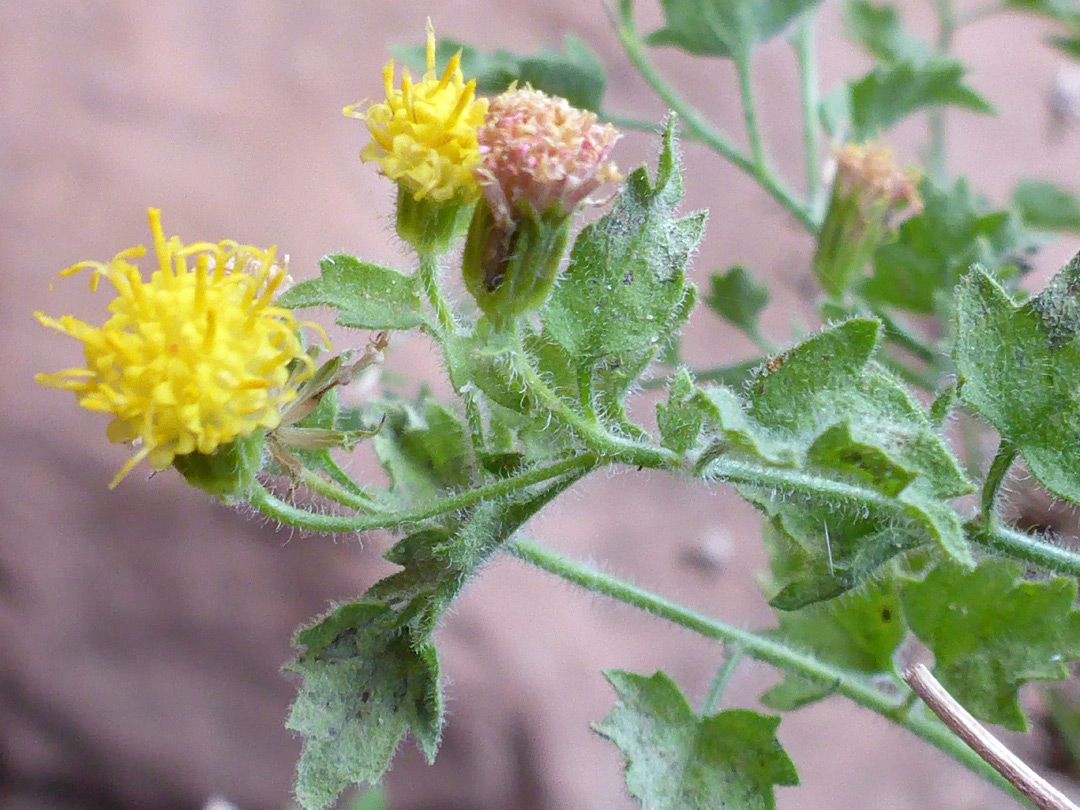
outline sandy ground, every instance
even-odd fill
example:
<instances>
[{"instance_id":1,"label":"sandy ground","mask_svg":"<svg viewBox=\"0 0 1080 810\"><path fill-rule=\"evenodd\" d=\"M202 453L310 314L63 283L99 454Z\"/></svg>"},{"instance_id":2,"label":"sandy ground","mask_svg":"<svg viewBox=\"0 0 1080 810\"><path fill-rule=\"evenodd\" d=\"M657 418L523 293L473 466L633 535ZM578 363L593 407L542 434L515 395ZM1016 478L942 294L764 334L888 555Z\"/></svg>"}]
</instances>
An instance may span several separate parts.
<instances>
[{"instance_id":1,"label":"sandy ground","mask_svg":"<svg viewBox=\"0 0 1080 810\"><path fill-rule=\"evenodd\" d=\"M217 792L249 810L285 807L299 744L281 727L294 687L279 674L292 628L334 600L354 596L388 568L377 558L387 539L339 540L294 536L225 509L186 487L175 474L134 474L113 492L105 488L127 451L104 442L104 419L77 409L69 396L31 385L32 374L79 363L78 346L33 324L31 310L97 317L103 303L76 280L51 285L60 269L82 258L103 258L146 239L145 208L162 207L167 230L187 240L225 238L281 246L298 278L310 277L321 254L336 250L402 266L409 261L388 236L392 190L357 159L362 127L339 114L343 104L378 95L387 42L417 42L429 13L441 35L530 53L575 31L610 67L609 107L621 113L658 120L664 112L621 57L598 2L267 2L0 2L0 314L8 329L0 343L0 458L0 804L6 808L193 808ZM593 810L626 808L618 753L588 730L612 705L601 669L668 670L693 700L700 700L722 655L715 646L503 560L493 563L444 622L439 637L451 697L444 749L432 769L407 745L389 778L393 810ZM751 578L763 562L755 513L728 492L632 471L586 481L534 523L530 532L559 548L739 625L757 628L771 620ZM802 773L803 787L778 792L779 808L962 809L1010 804L923 744L849 704L833 700L786 718L779 735ZM954 165L999 201L1025 172L1077 187L1078 132L1051 137L1044 101L1060 60L1038 42L1044 27L1009 16L965 30L958 47L976 68L971 81L999 107L1000 120L951 115ZM686 147L687 208L713 210L693 277L740 262L773 279L777 290L765 327L778 340L807 318L809 240L750 181L699 147ZM757 78L770 153L788 177L800 177L800 128L791 53L779 42L761 51ZM660 52L658 62L731 131L739 133L737 95L731 66ZM749 356L749 345L701 311L686 338L691 359L704 365ZM823 18L822 72L830 84L867 66L865 59L837 39L837 12L831 3ZM422 339L395 343L388 364L415 379L440 380L439 359ZM774 675L750 664L738 672L727 697L731 705L750 705ZM624 167L651 158L654 141L631 134L617 153ZM911 155L923 129L912 123L896 132L898 150ZM1065 241L1039 260L1043 276L1077 247ZM907 3L919 24L927 22L921 3ZM658 18L651 6L643 12L643 30Z\"/></svg>"}]
</instances>

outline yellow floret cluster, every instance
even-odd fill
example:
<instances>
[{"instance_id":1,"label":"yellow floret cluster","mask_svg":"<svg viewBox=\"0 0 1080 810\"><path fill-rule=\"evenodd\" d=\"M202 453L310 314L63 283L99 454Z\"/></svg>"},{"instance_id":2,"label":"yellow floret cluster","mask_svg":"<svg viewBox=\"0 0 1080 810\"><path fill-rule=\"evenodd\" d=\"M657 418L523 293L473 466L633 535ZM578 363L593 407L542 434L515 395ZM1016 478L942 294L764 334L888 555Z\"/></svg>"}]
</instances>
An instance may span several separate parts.
<instances>
[{"instance_id":1,"label":"yellow floret cluster","mask_svg":"<svg viewBox=\"0 0 1080 810\"><path fill-rule=\"evenodd\" d=\"M477 141L477 129L483 123L487 107L486 99L476 99L476 80L464 81L458 53L451 59L441 77L436 76L434 33L429 21L426 54L427 69L420 81L414 84L407 69L403 71L400 89L395 89L395 67L392 59L383 69L386 102L372 104L364 111L362 102L345 108L345 114L365 121L373 141L361 152L361 160L377 162L383 174L399 184L417 200L448 201L460 193L469 201L478 194L472 171L480 159Z\"/></svg>"},{"instance_id":2,"label":"yellow floret cluster","mask_svg":"<svg viewBox=\"0 0 1080 810\"><path fill-rule=\"evenodd\" d=\"M294 383L310 375L313 365L299 338L297 322L290 311L273 305L274 294L288 275L275 261L274 248L266 250L230 242L183 245L176 236L165 240L158 210L150 209L149 220L159 267L146 282L131 259L146 255L144 246L122 251L108 263L82 262L63 271L64 276L91 268L91 289L95 291L101 278L107 279L119 293L109 306L111 316L100 329L68 315L56 319L36 311L38 322L83 342L86 367L36 375L39 383L73 391L82 407L114 416L106 433L112 442L133 442L141 446L112 481L113 487L144 457L156 470L169 467L176 456L196 452L210 454L222 445L279 424L281 406L295 397ZM290 364L298 361L290 380Z\"/></svg>"}]
</instances>

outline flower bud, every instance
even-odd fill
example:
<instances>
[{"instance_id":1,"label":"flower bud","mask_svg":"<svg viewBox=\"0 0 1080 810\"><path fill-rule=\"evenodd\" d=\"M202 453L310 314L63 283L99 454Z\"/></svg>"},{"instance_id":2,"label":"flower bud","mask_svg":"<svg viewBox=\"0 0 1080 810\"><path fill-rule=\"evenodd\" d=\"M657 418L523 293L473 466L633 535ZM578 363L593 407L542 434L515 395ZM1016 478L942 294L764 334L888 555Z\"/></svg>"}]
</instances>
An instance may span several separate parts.
<instances>
[{"instance_id":1,"label":"flower bud","mask_svg":"<svg viewBox=\"0 0 1080 810\"><path fill-rule=\"evenodd\" d=\"M488 205L481 202L475 210L469 230L463 258L463 270L466 286L484 313L497 327L514 318L538 309L545 301L555 281L568 239L571 219L554 210L540 215L529 206L522 212L522 216L506 227L497 221Z\"/></svg>"},{"instance_id":2,"label":"flower bud","mask_svg":"<svg viewBox=\"0 0 1080 810\"><path fill-rule=\"evenodd\" d=\"M917 190L917 175L910 171L900 171L890 150L878 144L859 145L847 144L837 153L837 168L826 217L819 236L817 249L813 262L815 273L824 290L832 296L840 296L869 262L877 248L896 229L901 211L922 209Z\"/></svg>"},{"instance_id":3,"label":"flower bud","mask_svg":"<svg viewBox=\"0 0 1080 810\"><path fill-rule=\"evenodd\" d=\"M567 101L535 90L511 88L490 102L487 117L477 136L481 160L474 173L482 195L474 213L467 238L463 264L466 285L484 313L498 325L543 305L554 283L567 243L572 213L603 183L622 180L614 163L607 159L620 135L613 126L599 123L595 114L572 107Z\"/></svg>"}]
</instances>

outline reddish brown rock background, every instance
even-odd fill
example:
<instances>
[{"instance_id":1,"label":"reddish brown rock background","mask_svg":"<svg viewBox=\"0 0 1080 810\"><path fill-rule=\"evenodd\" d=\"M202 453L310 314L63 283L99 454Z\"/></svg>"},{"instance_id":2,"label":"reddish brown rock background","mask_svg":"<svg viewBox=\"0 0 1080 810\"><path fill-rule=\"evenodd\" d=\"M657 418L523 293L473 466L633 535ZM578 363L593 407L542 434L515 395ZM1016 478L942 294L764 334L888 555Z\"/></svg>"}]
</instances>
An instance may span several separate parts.
<instances>
[{"instance_id":1,"label":"reddish brown rock background","mask_svg":"<svg viewBox=\"0 0 1080 810\"><path fill-rule=\"evenodd\" d=\"M167 472L150 480L142 469L111 493L106 486L127 452L104 442L104 418L77 409L70 395L32 386L32 374L79 363L78 347L33 323L32 309L98 318L107 298L90 296L78 278L48 287L63 266L146 241L145 207L163 207L166 229L188 240L230 238L282 247L298 278L310 277L321 254L341 250L400 265L410 260L389 238L392 190L357 158L363 127L339 114L343 104L377 95L388 42L418 42L429 13L440 35L529 53L574 31L600 53L610 70L610 110L658 120L664 112L621 57L598 0L442 2L31 2L0 2L0 311L6 328L0 345L0 742L0 807L182 810L220 792L247 810L284 808L299 744L281 726L294 689L279 673L293 628L334 600L356 595L387 567L378 559L386 538L330 540L289 534L220 507ZM601 668L670 671L692 700L700 700L721 657L717 647L624 608L584 595L510 560L498 560L471 587L439 631L451 701L444 748L432 769L407 745L389 778L393 810L595 810L626 807L617 752L587 729L613 702ZM752 579L762 560L756 517L732 495L659 475L596 475L550 509L530 530L557 547L737 624L757 628L770 620ZM1002 808L1010 803L920 742L848 703L831 701L786 718L779 735L802 772L803 788L778 791L780 808ZM971 81L997 105L1001 119L951 115L954 165L1000 202L1024 172L1047 176L1076 189L1080 136L1073 130L1051 137L1045 101L1060 59L1038 42L1046 28L1026 18L1004 17L965 30L958 47L976 68ZM687 208L711 207L708 234L693 275L741 262L774 279L777 290L766 328L779 339L807 312L809 240L751 182L705 150L687 145ZM771 154L791 178L800 178L800 130L791 52L776 42L761 52L756 76ZM728 131L741 132L731 66L664 52L656 58ZM691 357L703 364L748 356L749 346L701 311L687 336ZM822 72L830 84L868 64L837 37L838 13L831 2L823 18ZM416 339L395 344L388 364L415 379L439 379L439 361L427 342ZM728 699L749 706L773 674L749 664L737 673ZM624 167L652 157L656 143L631 134L617 152ZM1078 246L1065 239L1038 262L1043 276ZM896 133L900 150L912 154L923 128L912 123ZM652 3L643 1L643 31L658 19ZM911 3L918 24L929 23L922 3Z\"/></svg>"}]
</instances>

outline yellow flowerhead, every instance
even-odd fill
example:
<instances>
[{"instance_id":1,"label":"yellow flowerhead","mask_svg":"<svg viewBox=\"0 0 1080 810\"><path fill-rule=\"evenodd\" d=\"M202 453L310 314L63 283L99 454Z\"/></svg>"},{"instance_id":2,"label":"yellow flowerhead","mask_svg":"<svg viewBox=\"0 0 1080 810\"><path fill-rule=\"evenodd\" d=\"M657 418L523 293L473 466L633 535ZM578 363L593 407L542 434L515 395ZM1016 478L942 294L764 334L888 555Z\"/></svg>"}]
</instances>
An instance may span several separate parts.
<instances>
[{"instance_id":1,"label":"yellow flowerhead","mask_svg":"<svg viewBox=\"0 0 1080 810\"><path fill-rule=\"evenodd\" d=\"M435 72L435 39L430 20L427 25L426 72L415 85L407 68L403 70L400 90L394 87L395 63L391 59L383 69L386 100L361 111L362 102L345 107L345 115L364 120L373 140L359 155L363 161L376 161L385 176L398 183L418 201L427 198L435 202L448 201L460 192L469 200L476 198L477 188L472 172L480 159L477 142L477 129L483 122L487 107L487 99L476 99L475 79L465 84L460 66L461 53L455 54L439 79Z\"/></svg>"},{"instance_id":2,"label":"yellow flowerhead","mask_svg":"<svg viewBox=\"0 0 1080 810\"><path fill-rule=\"evenodd\" d=\"M132 442L141 446L109 485L113 487L144 457L156 469L166 469L179 456L195 452L209 454L234 440L279 426L281 406L295 398L294 382L312 375L313 365L298 337L299 325L289 310L272 305L275 292L288 275L275 261L275 248L264 250L234 242L182 244L178 237L164 238L158 210L150 209L148 216L159 266L145 283L132 259L146 254L143 245L120 252L108 263L85 261L64 270L63 277L91 268L90 289L95 290L104 276L119 293L109 306L111 316L100 329L67 315L56 319L36 311L39 323L83 341L86 367L35 376L37 383L73 391L82 407L114 416L106 431L111 442Z\"/></svg>"}]
</instances>

